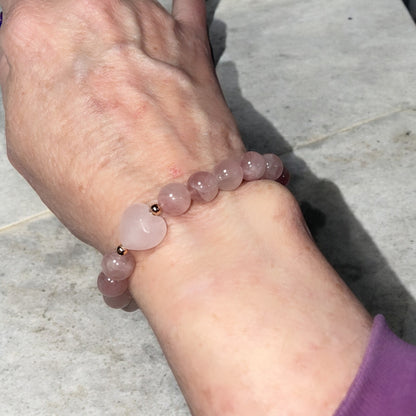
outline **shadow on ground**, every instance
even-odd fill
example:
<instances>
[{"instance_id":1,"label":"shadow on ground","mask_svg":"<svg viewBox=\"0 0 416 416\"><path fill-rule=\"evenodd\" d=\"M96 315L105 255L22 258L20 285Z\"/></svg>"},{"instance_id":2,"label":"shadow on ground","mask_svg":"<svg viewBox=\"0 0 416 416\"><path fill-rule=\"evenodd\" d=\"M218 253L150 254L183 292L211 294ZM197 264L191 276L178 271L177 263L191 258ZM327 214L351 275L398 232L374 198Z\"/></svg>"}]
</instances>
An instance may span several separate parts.
<instances>
[{"instance_id":1,"label":"shadow on ground","mask_svg":"<svg viewBox=\"0 0 416 416\"><path fill-rule=\"evenodd\" d=\"M328 260L372 315L383 313L393 330L408 342L416 343L416 302L404 287L379 250L357 219L353 215L336 185L330 181L318 178L308 167L306 162L294 154L290 145L266 118L255 109L253 105L242 96L237 68L233 62L220 62L220 58L226 47L226 24L213 18L215 10L220 0L207 0L207 6L213 55L226 99L235 117L245 144L248 149L263 153L270 152L280 154L291 171L292 177L289 187L299 202L306 220L320 249Z\"/></svg>"}]
</instances>

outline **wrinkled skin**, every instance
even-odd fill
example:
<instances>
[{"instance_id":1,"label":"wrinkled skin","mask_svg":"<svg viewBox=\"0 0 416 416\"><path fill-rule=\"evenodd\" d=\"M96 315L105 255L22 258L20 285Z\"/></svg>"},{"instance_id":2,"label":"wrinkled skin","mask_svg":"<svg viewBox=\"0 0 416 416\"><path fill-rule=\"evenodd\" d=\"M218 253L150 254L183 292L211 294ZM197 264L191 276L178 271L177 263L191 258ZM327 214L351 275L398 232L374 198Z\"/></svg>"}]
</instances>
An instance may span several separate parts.
<instances>
[{"instance_id":1,"label":"wrinkled skin","mask_svg":"<svg viewBox=\"0 0 416 416\"><path fill-rule=\"evenodd\" d=\"M0 79L4 96L8 153L11 162L32 185L51 209L74 234L102 251L112 250L118 244L117 229L122 211L134 201L150 202L156 197L160 186L172 180L182 181L195 170L208 169L225 157L242 153L243 147L232 117L224 101L214 73L206 31L204 0L174 0L172 16L151 0L0 0L6 19L0 31ZM137 266L129 280L129 289L151 325L194 415L296 415L321 416L333 414L356 374L369 338L371 319L319 252L307 231L296 200L283 186L269 181L254 181L230 193L223 192L207 207L198 205L169 225L169 234L153 253L136 253Z\"/></svg>"},{"instance_id":2,"label":"wrinkled skin","mask_svg":"<svg viewBox=\"0 0 416 416\"><path fill-rule=\"evenodd\" d=\"M153 0L3 0L4 20L0 33L2 51L0 73L5 110L8 157L14 166L30 183L43 200L57 216L76 236L103 251L117 244L117 228L122 211L134 201L148 202L154 200L161 185L173 180L182 181L195 170L210 169L218 161L232 154L238 154L244 151L235 123L225 103L214 72L205 23L204 0L175 0L171 15Z\"/></svg>"}]
</instances>

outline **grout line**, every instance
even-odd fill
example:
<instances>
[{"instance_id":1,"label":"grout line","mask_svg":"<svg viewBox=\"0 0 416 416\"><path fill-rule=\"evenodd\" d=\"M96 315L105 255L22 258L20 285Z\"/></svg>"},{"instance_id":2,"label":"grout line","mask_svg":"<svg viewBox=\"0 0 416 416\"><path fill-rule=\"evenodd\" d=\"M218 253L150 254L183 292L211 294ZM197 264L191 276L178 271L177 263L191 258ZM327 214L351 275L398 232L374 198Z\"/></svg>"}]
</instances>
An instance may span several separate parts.
<instances>
[{"instance_id":1,"label":"grout line","mask_svg":"<svg viewBox=\"0 0 416 416\"><path fill-rule=\"evenodd\" d=\"M324 136L313 138L306 142L294 147L291 151L294 151L326 140L338 134L347 132L356 128L375 121L383 119L395 114L408 111L415 111L415 108L405 108L403 109L398 109L394 111L365 120L362 120L354 124L336 131Z\"/></svg>"},{"instance_id":2,"label":"grout line","mask_svg":"<svg viewBox=\"0 0 416 416\"><path fill-rule=\"evenodd\" d=\"M14 227L31 221L48 215L52 215L51 211L49 210L44 210L44 211L26 218L20 220L10 224L8 224L0 228L0 232L2 232Z\"/></svg>"}]
</instances>

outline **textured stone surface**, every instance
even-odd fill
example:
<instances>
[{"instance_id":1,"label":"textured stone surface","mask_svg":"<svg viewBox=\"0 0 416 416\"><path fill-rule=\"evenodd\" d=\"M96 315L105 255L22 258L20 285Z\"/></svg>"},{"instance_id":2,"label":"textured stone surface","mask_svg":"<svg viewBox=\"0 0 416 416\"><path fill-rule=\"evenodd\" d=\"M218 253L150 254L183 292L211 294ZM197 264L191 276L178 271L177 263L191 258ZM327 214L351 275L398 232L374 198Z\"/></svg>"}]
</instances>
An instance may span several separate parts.
<instances>
[{"instance_id":1,"label":"textured stone surface","mask_svg":"<svg viewBox=\"0 0 416 416\"><path fill-rule=\"evenodd\" d=\"M283 156L292 174L290 187L296 196L319 246L325 255L371 313L383 313L394 330L404 338L416 344L416 280L414 272L416 268L416 207L416 168L414 162L416 151L416 111L405 111L354 128Z\"/></svg>"},{"instance_id":2,"label":"textured stone surface","mask_svg":"<svg viewBox=\"0 0 416 416\"><path fill-rule=\"evenodd\" d=\"M101 256L72 237L55 218L51 217L17 226L1 235L0 251L10 255L4 256L0 273L0 381L2 395L0 406L0 415L156 415L183 416L188 415L188 411L159 347L143 315L139 311L132 314L113 310L105 306L96 287L96 274L100 266ZM55 243L51 247L51 237Z\"/></svg>"},{"instance_id":3,"label":"textured stone surface","mask_svg":"<svg viewBox=\"0 0 416 416\"><path fill-rule=\"evenodd\" d=\"M402 2L398 0L379 0L376 8L370 3L357 0L339 0L330 4L317 0L307 0L299 2L284 0L239 0L237 4L229 0L222 0L219 5L212 29L216 56L220 55L227 45L217 69L229 103L236 117L240 120L239 127L249 147L260 151L258 141L261 147L271 150L281 150L276 146L274 130L278 130L292 147L336 132L346 127L416 105L416 73L410 69L415 61L414 43L410 40L416 37L416 28ZM253 106L261 116L254 119L251 115ZM264 116L270 121L270 128L265 128L263 121Z\"/></svg>"},{"instance_id":4,"label":"textured stone surface","mask_svg":"<svg viewBox=\"0 0 416 416\"><path fill-rule=\"evenodd\" d=\"M373 313L382 312L396 331L412 342L416 342L415 276L416 172L414 161L416 138L416 76L415 28L400 0L379 0L377 6L358 0L341 0L329 3L322 0L291 1L285 0L215 0L210 3L210 18L218 2L217 16L211 29L215 57L223 55L218 67L219 76L247 146L262 153L280 151L292 174L291 188L296 195L320 247L357 295ZM30 188L8 164L4 144L1 140L0 169L0 249L3 254L0 275L0 415L98 415L189 416L189 412L155 338L141 313L126 314L106 308L95 285L101 258L96 252L76 240L50 215L8 227L23 219L43 212L45 208Z\"/></svg>"},{"instance_id":5,"label":"textured stone surface","mask_svg":"<svg viewBox=\"0 0 416 416\"><path fill-rule=\"evenodd\" d=\"M37 195L21 176L13 168L10 164L6 156L6 146L4 138L4 111L2 106L0 106L0 197L0 229L9 225L34 216L47 211L47 207L43 204Z\"/></svg>"}]
</instances>

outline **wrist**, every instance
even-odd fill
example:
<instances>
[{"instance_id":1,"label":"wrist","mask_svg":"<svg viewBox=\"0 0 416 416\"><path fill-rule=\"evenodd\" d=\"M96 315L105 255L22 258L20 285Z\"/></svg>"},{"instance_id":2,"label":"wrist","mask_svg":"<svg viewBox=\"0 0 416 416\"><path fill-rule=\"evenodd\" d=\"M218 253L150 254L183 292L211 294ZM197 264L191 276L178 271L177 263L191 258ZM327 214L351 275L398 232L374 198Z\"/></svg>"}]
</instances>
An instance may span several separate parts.
<instances>
[{"instance_id":1,"label":"wrist","mask_svg":"<svg viewBox=\"0 0 416 416\"><path fill-rule=\"evenodd\" d=\"M244 152L244 147L237 131L230 126L223 126L221 122L210 134L213 150L207 151L202 148L200 154L194 154L190 156L188 151L170 149L167 153L174 154L176 162L169 164L163 160L154 161L148 160L147 164L152 166L152 178L146 170L146 174L142 174L142 166L136 164L130 172L115 175L113 171L107 176L93 184L93 188L85 198L91 200L94 209L93 226L94 233L90 239L82 239L103 253L111 252L120 242L119 228L123 212L130 206L136 203L143 203L150 206L157 201L158 194L162 187L169 183L185 183L192 173L202 170L211 171L217 163L229 157L240 157ZM203 204L204 209L213 203ZM97 194L101 201L97 204ZM192 211L200 204L196 203ZM221 140L226 144L220 144ZM79 231L76 235L82 235Z\"/></svg>"},{"instance_id":2,"label":"wrist","mask_svg":"<svg viewBox=\"0 0 416 416\"><path fill-rule=\"evenodd\" d=\"M166 308L191 294L200 285L204 286L222 279L232 279L236 277L236 269L255 274L256 270L263 268L280 257L284 258L289 247L282 243L289 232L292 239L310 239L297 203L287 189L273 181L256 181L247 183L232 192L221 192L214 201L207 204L194 204L187 213L178 217L167 217L168 232L163 242L154 249L141 252L134 252L136 259L136 268L130 280L130 290L145 313L155 308Z\"/></svg>"},{"instance_id":3,"label":"wrist","mask_svg":"<svg viewBox=\"0 0 416 416\"><path fill-rule=\"evenodd\" d=\"M97 285L104 297L104 301L113 308L126 308L131 311L138 305L133 305L131 293L128 289L129 285L129 279L133 274L136 263L134 255L128 251L148 251L158 246L165 240L167 229L167 218L181 216L189 212L192 202L210 202L218 196L219 191L229 191L238 189L243 182L250 182L266 179L279 182L284 185L288 183L290 175L280 158L273 154L262 155L252 150L239 157L235 155L223 160L215 166L212 172L198 171L191 175L186 183L174 182L163 186L159 193L156 201L149 204L133 203L122 214L119 229L120 244L115 251L105 254L102 263L102 270L97 281ZM254 230L258 230L258 225L254 224ZM212 241L212 247L216 245L216 241ZM236 229L241 233L242 227ZM245 214L240 209L239 214ZM254 221L248 221L252 226ZM250 236L253 230L248 230ZM216 226L223 226L217 222Z\"/></svg>"},{"instance_id":4,"label":"wrist","mask_svg":"<svg viewBox=\"0 0 416 416\"><path fill-rule=\"evenodd\" d=\"M233 406L236 414L260 414L259 402L273 402L276 394L289 398L288 403L297 403L298 392L286 390L286 386L302 386L299 409L314 408L317 414L330 414L342 399L354 377L364 353L370 328L370 319L317 249L308 232L296 201L284 187L269 181L258 181L245 184L233 192L222 192L215 201L207 205L194 205L186 215L168 220L169 232L164 242L154 250L137 255L137 267L130 281L130 289L151 324L189 404L196 414L218 414L220 401L227 401ZM212 391L213 402L206 399L205 391ZM271 381L265 387L264 377Z\"/></svg>"}]
</instances>

